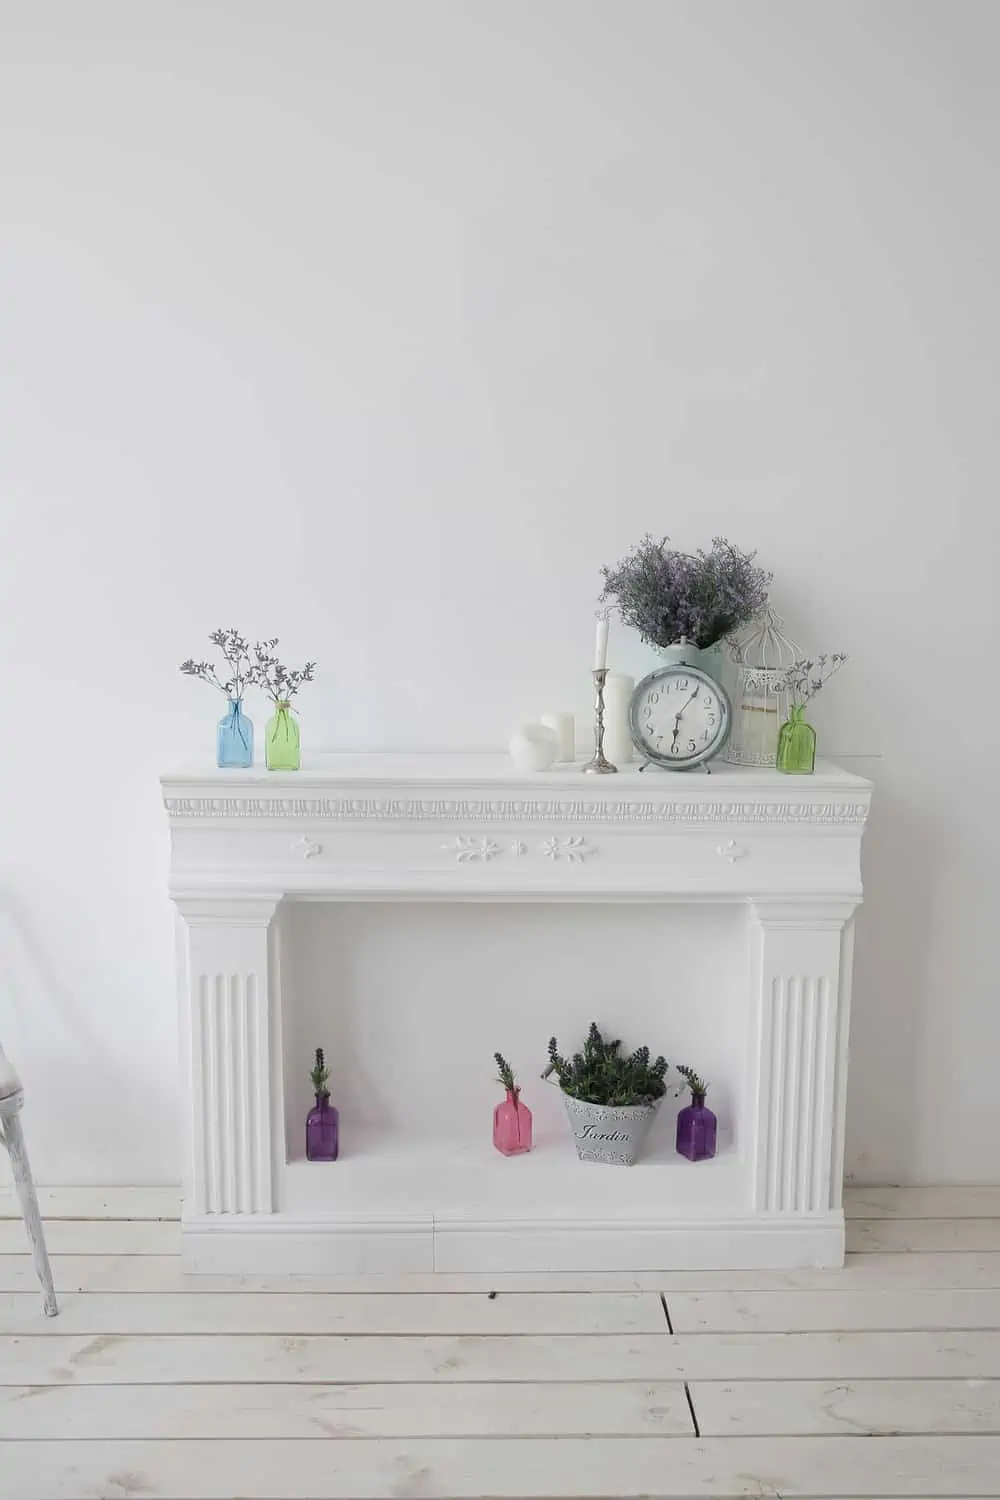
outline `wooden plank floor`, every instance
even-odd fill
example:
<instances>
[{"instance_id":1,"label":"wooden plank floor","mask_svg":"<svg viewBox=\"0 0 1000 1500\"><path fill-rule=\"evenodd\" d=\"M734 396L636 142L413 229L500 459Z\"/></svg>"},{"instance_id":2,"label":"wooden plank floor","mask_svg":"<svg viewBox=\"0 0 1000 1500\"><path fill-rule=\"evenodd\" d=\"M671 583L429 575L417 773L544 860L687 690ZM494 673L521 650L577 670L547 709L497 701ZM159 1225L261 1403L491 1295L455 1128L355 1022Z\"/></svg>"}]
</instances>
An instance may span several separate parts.
<instances>
[{"instance_id":1,"label":"wooden plank floor","mask_svg":"<svg viewBox=\"0 0 1000 1500\"><path fill-rule=\"evenodd\" d=\"M1000 1188L858 1190L849 1195L851 1253L845 1271L481 1276L189 1278L179 1270L176 1196L168 1189L48 1190L41 1197L63 1314L46 1321L10 1195L0 1192L0 1500L401 1500L506 1500L631 1500L638 1496L826 1500L1000 1497Z\"/></svg>"}]
</instances>

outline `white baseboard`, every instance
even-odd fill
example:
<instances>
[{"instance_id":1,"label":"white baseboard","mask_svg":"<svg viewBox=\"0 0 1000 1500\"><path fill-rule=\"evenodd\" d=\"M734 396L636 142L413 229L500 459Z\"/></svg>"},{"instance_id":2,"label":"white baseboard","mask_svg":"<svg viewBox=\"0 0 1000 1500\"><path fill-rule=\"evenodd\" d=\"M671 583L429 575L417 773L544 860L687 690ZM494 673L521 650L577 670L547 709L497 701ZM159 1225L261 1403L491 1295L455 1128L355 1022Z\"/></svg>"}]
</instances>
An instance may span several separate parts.
<instances>
[{"instance_id":1,"label":"white baseboard","mask_svg":"<svg viewBox=\"0 0 1000 1500\"><path fill-rule=\"evenodd\" d=\"M182 1242L183 1268L193 1273L268 1274L397 1274L433 1271L463 1273L713 1270L836 1268L844 1264L844 1221L841 1213L810 1216L763 1216L677 1221L472 1221L433 1219L306 1220L280 1215L203 1216L184 1220Z\"/></svg>"}]
</instances>

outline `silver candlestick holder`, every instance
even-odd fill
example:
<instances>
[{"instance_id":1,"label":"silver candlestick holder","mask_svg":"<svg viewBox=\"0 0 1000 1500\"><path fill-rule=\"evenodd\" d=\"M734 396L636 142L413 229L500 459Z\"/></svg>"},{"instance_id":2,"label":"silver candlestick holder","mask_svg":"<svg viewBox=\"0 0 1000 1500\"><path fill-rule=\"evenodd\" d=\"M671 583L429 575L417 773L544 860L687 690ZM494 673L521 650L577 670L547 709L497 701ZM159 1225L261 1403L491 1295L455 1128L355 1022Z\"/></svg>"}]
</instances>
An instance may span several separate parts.
<instances>
[{"instance_id":1,"label":"silver candlestick holder","mask_svg":"<svg viewBox=\"0 0 1000 1500\"><path fill-rule=\"evenodd\" d=\"M608 667L593 670L593 676L595 687L595 749L593 757L581 768L585 774L602 774L617 773L618 768L607 760L603 751L604 731L604 688L608 673Z\"/></svg>"}]
</instances>

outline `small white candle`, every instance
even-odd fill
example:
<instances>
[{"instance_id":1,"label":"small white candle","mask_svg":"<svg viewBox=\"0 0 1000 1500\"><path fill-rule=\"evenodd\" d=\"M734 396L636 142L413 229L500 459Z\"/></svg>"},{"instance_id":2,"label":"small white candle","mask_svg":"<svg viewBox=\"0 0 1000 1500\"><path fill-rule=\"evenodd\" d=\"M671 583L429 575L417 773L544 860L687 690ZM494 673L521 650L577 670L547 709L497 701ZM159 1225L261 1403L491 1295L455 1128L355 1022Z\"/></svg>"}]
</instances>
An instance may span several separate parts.
<instances>
[{"instance_id":1,"label":"small white candle","mask_svg":"<svg viewBox=\"0 0 1000 1500\"><path fill-rule=\"evenodd\" d=\"M572 762L575 758L575 722L573 714L565 712L550 712L542 715L541 723L550 728L556 733L559 743L559 761L564 762Z\"/></svg>"},{"instance_id":2,"label":"small white candle","mask_svg":"<svg viewBox=\"0 0 1000 1500\"><path fill-rule=\"evenodd\" d=\"M597 620L594 670L601 670L607 666L607 651L609 627L607 616Z\"/></svg>"}]
</instances>

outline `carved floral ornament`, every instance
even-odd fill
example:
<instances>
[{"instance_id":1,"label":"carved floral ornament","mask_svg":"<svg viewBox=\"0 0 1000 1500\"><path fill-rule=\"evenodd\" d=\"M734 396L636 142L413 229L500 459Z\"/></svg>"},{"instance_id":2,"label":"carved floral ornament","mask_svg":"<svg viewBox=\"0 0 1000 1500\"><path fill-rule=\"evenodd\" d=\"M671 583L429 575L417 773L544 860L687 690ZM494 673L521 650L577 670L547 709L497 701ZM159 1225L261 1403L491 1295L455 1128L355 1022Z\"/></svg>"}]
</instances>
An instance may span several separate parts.
<instances>
[{"instance_id":1,"label":"carved floral ornament","mask_svg":"<svg viewBox=\"0 0 1000 1500\"><path fill-rule=\"evenodd\" d=\"M575 865L582 864L587 858L598 851L581 836L561 837L552 836L534 844L523 839L515 839L508 845L503 846L493 839L470 836L456 836L455 840L441 846L443 851L454 855L458 864L487 863L508 852L515 857L520 857L533 853L538 853L553 862L563 860Z\"/></svg>"},{"instance_id":2,"label":"carved floral ornament","mask_svg":"<svg viewBox=\"0 0 1000 1500\"><path fill-rule=\"evenodd\" d=\"M163 800L167 813L175 819L332 820L350 822L553 822L697 826L738 823L756 825L805 826L863 826L868 810L866 802L794 802L614 801L495 799L260 798L169 796Z\"/></svg>"}]
</instances>

